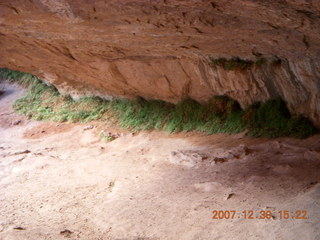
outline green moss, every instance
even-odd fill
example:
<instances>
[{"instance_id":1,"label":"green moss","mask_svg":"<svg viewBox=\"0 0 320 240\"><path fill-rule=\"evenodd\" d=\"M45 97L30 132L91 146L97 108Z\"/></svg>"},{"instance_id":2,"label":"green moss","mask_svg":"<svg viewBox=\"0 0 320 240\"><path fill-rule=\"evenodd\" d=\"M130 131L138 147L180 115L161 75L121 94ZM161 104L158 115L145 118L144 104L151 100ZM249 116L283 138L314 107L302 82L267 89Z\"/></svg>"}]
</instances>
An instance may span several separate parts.
<instances>
[{"instance_id":1,"label":"green moss","mask_svg":"<svg viewBox=\"0 0 320 240\"><path fill-rule=\"evenodd\" d=\"M216 58L210 58L210 65L213 66L218 66L222 67L226 70L244 69L248 69L251 68L254 63L253 61L248 60L244 60L237 57L234 57L230 59L222 58L214 59Z\"/></svg>"},{"instance_id":2,"label":"green moss","mask_svg":"<svg viewBox=\"0 0 320 240\"><path fill-rule=\"evenodd\" d=\"M59 95L57 89L44 83L36 77L31 75L5 69L0 69L0 77L4 79L9 79L27 87L27 95L15 101L14 108L16 111L33 119L40 120L49 120L61 122L86 122L94 120L104 121L107 119L112 119L122 127L130 129L134 131L158 129L166 131L170 133L196 131L210 134L219 133L238 133L247 129L249 135L259 137L276 137L287 136L304 138L319 132L308 119L301 117L292 117L286 107L285 103L281 100L270 100L265 103L261 103L250 106L247 110L242 110L237 102L225 96L221 96L215 97L206 104L200 104L193 100L187 99L175 105L167 102L155 100L147 100L140 98L134 100L118 99L113 101L109 101L96 97L85 97L76 102L69 97Z\"/></svg>"},{"instance_id":3,"label":"green moss","mask_svg":"<svg viewBox=\"0 0 320 240\"><path fill-rule=\"evenodd\" d=\"M214 67L217 66L223 67L224 69L229 71L238 69L243 70L249 69L253 67L253 66L257 66L259 67L266 63L266 59L264 58L259 58L255 61L241 59L238 57L234 57L230 59L222 58L217 58L210 57L210 66Z\"/></svg>"},{"instance_id":4,"label":"green moss","mask_svg":"<svg viewBox=\"0 0 320 240\"><path fill-rule=\"evenodd\" d=\"M265 58L259 58L255 61L255 65L259 67L265 64L267 61Z\"/></svg>"}]
</instances>

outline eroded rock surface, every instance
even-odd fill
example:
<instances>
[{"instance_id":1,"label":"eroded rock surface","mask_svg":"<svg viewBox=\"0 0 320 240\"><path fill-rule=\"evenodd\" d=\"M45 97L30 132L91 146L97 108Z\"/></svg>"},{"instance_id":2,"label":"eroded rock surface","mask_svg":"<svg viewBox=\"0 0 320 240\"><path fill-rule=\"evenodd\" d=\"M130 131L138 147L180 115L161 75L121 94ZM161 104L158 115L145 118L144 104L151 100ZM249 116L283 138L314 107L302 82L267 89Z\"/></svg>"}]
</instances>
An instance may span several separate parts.
<instances>
[{"instance_id":1,"label":"eroded rock surface","mask_svg":"<svg viewBox=\"0 0 320 240\"><path fill-rule=\"evenodd\" d=\"M280 1L264 0L237 0L233 1L221 0L184 1L172 0L122 0L94 1L80 0L76 1L66 0L0 0L0 66L32 73L53 84L63 93L67 93L75 97L92 94L107 97L122 97L133 98L138 96L175 102L187 97L203 102L215 95L226 95L235 99L244 107L254 102L261 101L280 96L287 102L291 112L295 114L302 114L313 120L316 125L320 126L320 7L319 0L284 0ZM263 63L246 69L226 70L219 66L211 67L209 58L230 58L234 56L254 61L263 58Z\"/></svg>"}]
</instances>

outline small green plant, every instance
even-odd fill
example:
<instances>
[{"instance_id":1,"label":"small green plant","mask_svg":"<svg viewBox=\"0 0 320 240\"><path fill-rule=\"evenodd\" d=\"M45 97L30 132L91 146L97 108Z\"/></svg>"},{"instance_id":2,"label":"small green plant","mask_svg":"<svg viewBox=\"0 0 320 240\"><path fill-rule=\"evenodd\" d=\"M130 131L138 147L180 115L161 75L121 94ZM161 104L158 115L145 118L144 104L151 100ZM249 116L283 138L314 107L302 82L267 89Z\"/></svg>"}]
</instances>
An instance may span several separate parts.
<instances>
[{"instance_id":1,"label":"small green plant","mask_svg":"<svg viewBox=\"0 0 320 240\"><path fill-rule=\"evenodd\" d=\"M106 133L105 131L101 131L100 133L100 137L105 141L103 142L110 142L116 139L116 136L115 136L110 133Z\"/></svg>"},{"instance_id":2,"label":"small green plant","mask_svg":"<svg viewBox=\"0 0 320 240\"><path fill-rule=\"evenodd\" d=\"M276 137L287 136L303 138L310 136L318 132L309 120L301 116L295 117L291 116L285 104L282 100L270 100L264 103L255 104L244 110L242 110L237 102L225 96L218 96L213 98L206 104L202 104L190 99L186 99L177 104L173 104L157 100L147 100L140 98L134 100L120 99L109 101L96 97L87 97L83 98L78 101L73 100L69 97L61 96L55 87L46 84L36 77L31 75L5 69L0 69L0 78L4 79L8 78L10 82L16 82L28 88L26 95L16 101L14 105L14 110L35 120L49 120L61 122L88 122L94 120L107 121L112 121L124 128L128 128L132 131L151 130L163 130L170 133L195 131L202 132L209 134L220 133L238 133L247 129L249 135L259 137ZM113 141L116 137L109 133L101 132L99 136L107 142ZM246 65L237 61L232 65L238 67Z\"/></svg>"}]
</instances>

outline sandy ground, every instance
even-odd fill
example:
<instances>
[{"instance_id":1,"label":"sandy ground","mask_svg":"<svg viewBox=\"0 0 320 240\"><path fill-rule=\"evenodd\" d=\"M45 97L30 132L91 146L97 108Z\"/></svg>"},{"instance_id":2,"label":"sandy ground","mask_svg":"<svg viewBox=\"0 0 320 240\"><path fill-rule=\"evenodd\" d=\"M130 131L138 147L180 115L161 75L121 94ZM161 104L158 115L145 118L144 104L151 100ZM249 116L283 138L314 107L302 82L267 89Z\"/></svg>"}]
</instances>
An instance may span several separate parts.
<instances>
[{"instance_id":1,"label":"sandy ground","mask_svg":"<svg viewBox=\"0 0 320 240\"><path fill-rule=\"evenodd\" d=\"M221 134L210 136L195 133L170 135L157 132L149 132L133 134L100 123L80 124L63 124L30 121L14 113L11 107L14 100L24 93L20 88L8 85L2 85L6 91L0 98L0 239L9 240L75 239L94 240L139 240L167 239L178 240L259 239L292 240L297 239L320 240L320 135L303 140L285 138L268 140L247 138L244 134L232 135ZM213 219L215 210L237 211L233 219ZM120 135L115 141L105 142L98 136L101 130ZM260 219L261 215L260 211L271 211L272 215L271 219ZM289 211L289 219L281 219L279 211ZM243 212L253 210L253 219L246 219ZM306 212L306 219L295 219L303 216Z\"/></svg>"}]
</instances>

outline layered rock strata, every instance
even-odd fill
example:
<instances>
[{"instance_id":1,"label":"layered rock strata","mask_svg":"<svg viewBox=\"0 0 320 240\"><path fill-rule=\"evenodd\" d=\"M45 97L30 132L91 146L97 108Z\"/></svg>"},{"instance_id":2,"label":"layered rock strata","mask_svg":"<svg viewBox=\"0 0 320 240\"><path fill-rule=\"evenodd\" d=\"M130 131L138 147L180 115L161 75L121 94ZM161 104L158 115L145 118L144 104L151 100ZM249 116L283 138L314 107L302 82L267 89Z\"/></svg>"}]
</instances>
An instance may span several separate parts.
<instances>
[{"instance_id":1,"label":"layered rock strata","mask_svg":"<svg viewBox=\"0 0 320 240\"><path fill-rule=\"evenodd\" d=\"M107 98L118 97L134 98L140 96L149 99L160 99L172 102L177 102L185 98L191 98L203 103L215 95L226 95L238 101L243 108L255 102L280 97L286 101L291 112L308 117L320 128L320 2L316 0L236 0L232 1L222 0L209 1L205 0L99 0L0 0L0 66L31 73L56 86L61 93L69 94L76 98L85 95L99 95ZM211 60L222 58L230 59L236 57L254 62L249 67L243 68L226 69L222 66L213 64ZM255 64L262 59L261 64Z\"/></svg>"}]
</instances>

